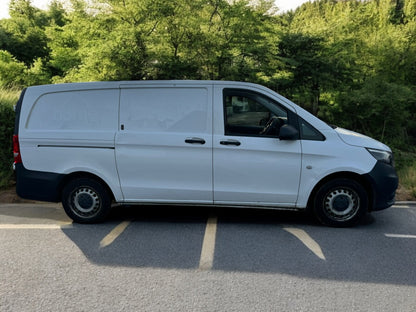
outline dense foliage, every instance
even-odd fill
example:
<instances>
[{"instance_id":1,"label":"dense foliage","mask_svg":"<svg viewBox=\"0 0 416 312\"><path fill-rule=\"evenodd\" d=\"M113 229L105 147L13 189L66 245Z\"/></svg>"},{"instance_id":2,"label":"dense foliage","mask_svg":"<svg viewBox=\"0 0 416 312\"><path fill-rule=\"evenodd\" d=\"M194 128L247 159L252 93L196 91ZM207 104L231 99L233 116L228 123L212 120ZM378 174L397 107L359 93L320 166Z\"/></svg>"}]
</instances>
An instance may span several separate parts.
<instances>
[{"instance_id":1,"label":"dense foliage","mask_svg":"<svg viewBox=\"0 0 416 312\"><path fill-rule=\"evenodd\" d=\"M16 102L18 98L19 91L15 90L5 90L0 88L0 189L9 186L11 181L13 172L12 169L13 156L12 151L12 136L14 129L14 118L15 114L13 110L13 106Z\"/></svg>"},{"instance_id":2,"label":"dense foliage","mask_svg":"<svg viewBox=\"0 0 416 312\"><path fill-rule=\"evenodd\" d=\"M34 8L29 0L10 0L10 18L0 20L0 87L5 88L60 82L102 80L157 79L216 79L249 81L266 85L291 99L328 122L368 134L397 148L411 150L416 142L416 0L321 0L305 3L295 11L277 15L273 0L244 1L206 0L54 0L46 11Z\"/></svg>"}]
</instances>

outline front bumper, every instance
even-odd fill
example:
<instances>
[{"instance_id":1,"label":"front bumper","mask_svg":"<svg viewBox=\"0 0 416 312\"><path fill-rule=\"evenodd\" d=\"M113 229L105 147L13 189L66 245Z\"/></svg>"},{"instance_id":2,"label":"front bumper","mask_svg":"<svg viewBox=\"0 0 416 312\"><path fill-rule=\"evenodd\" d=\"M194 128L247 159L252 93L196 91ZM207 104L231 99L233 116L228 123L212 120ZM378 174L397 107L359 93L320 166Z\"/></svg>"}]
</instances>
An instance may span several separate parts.
<instances>
[{"instance_id":1,"label":"front bumper","mask_svg":"<svg viewBox=\"0 0 416 312\"><path fill-rule=\"evenodd\" d=\"M377 162L373 169L369 173L364 175L364 176L372 187L372 192L373 196L372 205L370 208L371 211L375 211L385 209L393 205L395 201L395 193L398 186L398 177L396 171L393 166L380 161Z\"/></svg>"}]
</instances>

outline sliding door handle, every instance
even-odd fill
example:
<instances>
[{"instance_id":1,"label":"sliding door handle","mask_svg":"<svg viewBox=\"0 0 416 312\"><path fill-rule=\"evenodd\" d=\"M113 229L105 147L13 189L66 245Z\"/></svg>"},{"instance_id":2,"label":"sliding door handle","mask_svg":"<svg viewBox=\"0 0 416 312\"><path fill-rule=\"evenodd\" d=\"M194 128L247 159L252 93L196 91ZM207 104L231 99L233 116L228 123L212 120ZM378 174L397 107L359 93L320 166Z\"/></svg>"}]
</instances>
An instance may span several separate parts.
<instances>
[{"instance_id":1,"label":"sliding door handle","mask_svg":"<svg viewBox=\"0 0 416 312\"><path fill-rule=\"evenodd\" d=\"M201 144L201 145L205 144L205 140L201 138L192 137L194 138L189 138L185 139L185 143L192 144Z\"/></svg>"},{"instance_id":2,"label":"sliding door handle","mask_svg":"<svg viewBox=\"0 0 416 312\"><path fill-rule=\"evenodd\" d=\"M220 141L220 144L223 145L231 145L238 146L242 144L239 141L235 140L228 140L224 141Z\"/></svg>"}]
</instances>

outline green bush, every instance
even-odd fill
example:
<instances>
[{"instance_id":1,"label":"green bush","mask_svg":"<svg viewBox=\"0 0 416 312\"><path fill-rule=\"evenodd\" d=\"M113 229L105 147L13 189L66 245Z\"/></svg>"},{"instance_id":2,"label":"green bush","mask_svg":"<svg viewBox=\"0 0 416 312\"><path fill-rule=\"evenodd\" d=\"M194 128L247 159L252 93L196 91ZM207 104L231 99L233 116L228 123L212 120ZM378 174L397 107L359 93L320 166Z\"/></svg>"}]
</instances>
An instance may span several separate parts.
<instances>
[{"instance_id":1,"label":"green bush","mask_svg":"<svg viewBox=\"0 0 416 312\"><path fill-rule=\"evenodd\" d=\"M0 50L0 87L9 88L18 86L22 86L25 84L26 74L27 69L24 63L17 60L10 52L6 51Z\"/></svg>"},{"instance_id":2,"label":"green bush","mask_svg":"<svg viewBox=\"0 0 416 312\"><path fill-rule=\"evenodd\" d=\"M12 145L12 137L14 129L14 120L15 114L13 109L13 105L17 102L19 91L13 90L0 89L0 189L10 186L11 180L13 174L12 167L13 160Z\"/></svg>"}]
</instances>

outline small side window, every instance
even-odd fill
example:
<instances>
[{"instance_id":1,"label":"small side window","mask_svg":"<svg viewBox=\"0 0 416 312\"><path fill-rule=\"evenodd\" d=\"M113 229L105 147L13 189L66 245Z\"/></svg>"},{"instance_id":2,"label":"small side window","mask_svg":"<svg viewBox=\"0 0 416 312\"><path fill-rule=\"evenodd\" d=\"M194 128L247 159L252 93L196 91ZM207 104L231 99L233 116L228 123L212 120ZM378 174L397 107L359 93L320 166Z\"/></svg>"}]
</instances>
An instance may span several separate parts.
<instances>
[{"instance_id":1,"label":"small side window","mask_svg":"<svg viewBox=\"0 0 416 312\"><path fill-rule=\"evenodd\" d=\"M299 118L300 127L301 131L301 139L304 140L324 141L325 141L325 137L317 130L302 118Z\"/></svg>"}]
</instances>

